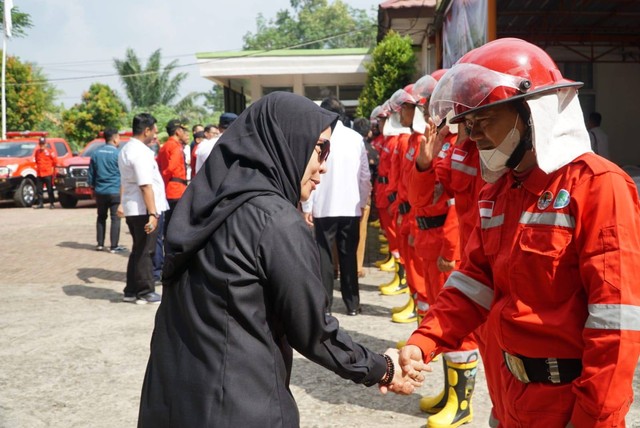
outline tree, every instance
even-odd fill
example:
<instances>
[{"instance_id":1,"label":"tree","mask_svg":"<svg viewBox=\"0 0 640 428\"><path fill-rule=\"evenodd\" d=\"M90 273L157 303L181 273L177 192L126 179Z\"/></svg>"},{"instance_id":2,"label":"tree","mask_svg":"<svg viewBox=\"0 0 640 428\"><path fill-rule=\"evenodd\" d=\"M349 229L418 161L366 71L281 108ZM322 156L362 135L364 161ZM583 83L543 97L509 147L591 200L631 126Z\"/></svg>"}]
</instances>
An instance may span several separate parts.
<instances>
[{"instance_id":1,"label":"tree","mask_svg":"<svg viewBox=\"0 0 640 428\"><path fill-rule=\"evenodd\" d=\"M147 62L145 67L143 68L139 59L133 49L127 48L124 60L114 59L114 64L124 86L132 108L143 107L148 108L158 104L168 105L172 104L179 94L180 85L188 76L184 72L173 75L178 64L176 59L162 68L161 64L161 50L159 49L152 53Z\"/></svg>"},{"instance_id":2,"label":"tree","mask_svg":"<svg viewBox=\"0 0 640 428\"><path fill-rule=\"evenodd\" d=\"M336 0L333 4L328 4L327 0L290 0L292 11L285 9L278 11L275 18L267 21L262 14L258 15L256 22L257 30L255 34L249 32L243 37L245 50L268 50L295 47L310 49L371 47L375 44L377 27L373 17L369 16L366 11L350 7L341 0Z\"/></svg>"},{"instance_id":3,"label":"tree","mask_svg":"<svg viewBox=\"0 0 640 428\"><path fill-rule=\"evenodd\" d=\"M12 22L11 29L12 36L17 37L22 37L26 35L26 29L33 27L30 15L26 13L20 12L18 7L14 6L11 11L11 17L12 15L11 24ZM0 15L0 23L2 23L2 29L4 32L4 13ZM4 12L4 4L4 0L0 0L0 9Z\"/></svg>"},{"instance_id":4,"label":"tree","mask_svg":"<svg viewBox=\"0 0 640 428\"><path fill-rule=\"evenodd\" d=\"M360 95L357 110L357 115L363 117L369 117L370 112L378 105L389 99L396 90L412 82L416 71L415 67L416 59L412 48L411 39L407 36L403 37L391 30L372 52L372 61L365 66L368 72L366 83Z\"/></svg>"},{"instance_id":5,"label":"tree","mask_svg":"<svg viewBox=\"0 0 640 428\"><path fill-rule=\"evenodd\" d=\"M111 127L120 128L126 113L126 109L124 104L115 91L107 85L99 83L93 83L90 87L88 91L83 94L81 103L75 105L63 113L63 123L64 133L70 141L77 143L82 147L85 143L94 138L107 127Z\"/></svg>"},{"instance_id":6,"label":"tree","mask_svg":"<svg viewBox=\"0 0 640 428\"><path fill-rule=\"evenodd\" d=\"M204 101L204 106L209 110L214 113L222 114L224 107L224 89L220 85L214 84L209 92L203 93Z\"/></svg>"},{"instance_id":7,"label":"tree","mask_svg":"<svg viewBox=\"0 0 640 428\"><path fill-rule=\"evenodd\" d=\"M32 130L39 130L41 125L46 118L45 113L51 111L55 111L54 100L57 93L55 87L49 84L42 70L34 64L22 62L16 57L10 55L7 59L6 76L7 130L19 131Z\"/></svg>"}]
</instances>

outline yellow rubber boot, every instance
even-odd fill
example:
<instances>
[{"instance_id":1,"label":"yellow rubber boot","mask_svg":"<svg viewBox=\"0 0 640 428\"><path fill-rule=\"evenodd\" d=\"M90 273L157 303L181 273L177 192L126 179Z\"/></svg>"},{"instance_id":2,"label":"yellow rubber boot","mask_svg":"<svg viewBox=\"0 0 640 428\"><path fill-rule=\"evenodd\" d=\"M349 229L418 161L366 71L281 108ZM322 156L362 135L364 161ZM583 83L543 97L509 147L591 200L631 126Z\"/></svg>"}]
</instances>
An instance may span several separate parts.
<instances>
[{"instance_id":1,"label":"yellow rubber boot","mask_svg":"<svg viewBox=\"0 0 640 428\"><path fill-rule=\"evenodd\" d=\"M387 255L389 254L389 247L388 245L384 245L380 247L379 252L380 254Z\"/></svg>"},{"instance_id":2,"label":"yellow rubber boot","mask_svg":"<svg viewBox=\"0 0 640 428\"><path fill-rule=\"evenodd\" d=\"M405 278L400 276L396 273L393 278L389 283L383 284L379 286L380 293L383 295L397 295L406 293L409 294L409 289Z\"/></svg>"},{"instance_id":3,"label":"yellow rubber boot","mask_svg":"<svg viewBox=\"0 0 640 428\"><path fill-rule=\"evenodd\" d=\"M372 227L379 228L380 228L380 223L379 219L376 219L376 220L369 222L368 225Z\"/></svg>"},{"instance_id":4,"label":"yellow rubber boot","mask_svg":"<svg viewBox=\"0 0 640 428\"><path fill-rule=\"evenodd\" d=\"M391 313L393 314L401 312L405 310L411 305L412 305L413 298L410 296L407 302L402 306L391 307Z\"/></svg>"},{"instance_id":5,"label":"yellow rubber boot","mask_svg":"<svg viewBox=\"0 0 640 428\"><path fill-rule=\"evenodd\" d=\"M393 272L397 271L396 264L396 262L393 256L390 256L386 262L381 264L379 267L380 270L386 272Z\"/></svg>"},{"instance_id":6,"label":"yellow rubber boot","mask_svg":"<svg viewBox=\"0 0 640 428\"><path fill-rule=\"evenodd\" d=\"M374 262L375 266L379 268L383 265L390 262L390 259L392 262L393 258L391 255L388 255L388 256L381 260L379 260Z\"/></svg>"},{"instance_id":7,"label":"yellow rubber boot","mask_svg":"<svg viewBox=\"0 0 640 428\"><path fill-rule=\"evenodd\" d=\"M415 302L412 297L410 300L411 304L407 306L407 308L400 312L396 313L392 315L392 321L396 323L409 323L417 321L417 314Z\"/></svg>"},{"instance_id":8,"label":"yellow rubber boot","mask_svg":"<svg viewBox=\"0 0 640 428\"><path fill-rule=\"evenodd\" d=\"M379 242L383 243L387 243L388 241L386 237L384 235L380 234L378 237Z\"/></svg>"},{"instance_id":9,"label":"yellow rubber boot","mask_svg":"<svg viewBox=\"0 0 640 428\"><path fill-rule=\"evenodd\" d=\"M438 394L434 396L425 396L420 399L419 405L420 411L431 414L435 414L441 411L444 407L448 400L449 386L447 371L447 366L445 361L443 360L444 379L445 383L443 390Z\"/></svg>"},{"instance_id":10,"label":"yellow rubber boot","mask_svg":"<svg viewBox=\"0 0 640 428\"><path fill-rule=\"evenodd\" d=\"M454 428L472 421L473 415L471 404L471 400L474 388L478 362L464 363L459 364L445 361L447 366L448 396L447 401L443 409L436 414L428 418L426 428Z\"/></svg>"}]
</instances>

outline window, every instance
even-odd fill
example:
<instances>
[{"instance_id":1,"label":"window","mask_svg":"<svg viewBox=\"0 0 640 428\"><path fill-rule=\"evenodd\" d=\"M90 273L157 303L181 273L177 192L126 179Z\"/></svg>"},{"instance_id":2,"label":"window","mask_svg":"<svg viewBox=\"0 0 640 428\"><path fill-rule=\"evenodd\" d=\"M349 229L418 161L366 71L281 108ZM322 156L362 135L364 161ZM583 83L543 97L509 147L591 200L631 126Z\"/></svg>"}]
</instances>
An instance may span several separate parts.
<instances>
[{"instance_id":1,"label":"window","mask_svg":"<svg viewBox=\"0 0 640 428\"><path fill-rule=\"evenodd\" d=\"M63 142L57 141L53 143L55 144L54 145L57 153L57 156L63 156L67 154L68 152L67 147Z\"/></svg>"},{"instance_id":2,"label":"window","mask_svg":"<svg viewBox=\"0 0 640 428\"><path fill-rule=\"evenodd\" d=\"M338 96L337 86L305 86L305 91L304 95L308 98L312 100L317 100L319 101L331 96L339 97Z\"/></svg>"},{"instance_id":3,"label":"window","mask_svg":"<svg viewBox=\"0 0 640 428\"><path fill-rule=\"evenodd\" d=\"M288 92L293 93L293 87L262 87L263 95L267 95L270 93L278 91Z\"/></svg>"}]
</instances>

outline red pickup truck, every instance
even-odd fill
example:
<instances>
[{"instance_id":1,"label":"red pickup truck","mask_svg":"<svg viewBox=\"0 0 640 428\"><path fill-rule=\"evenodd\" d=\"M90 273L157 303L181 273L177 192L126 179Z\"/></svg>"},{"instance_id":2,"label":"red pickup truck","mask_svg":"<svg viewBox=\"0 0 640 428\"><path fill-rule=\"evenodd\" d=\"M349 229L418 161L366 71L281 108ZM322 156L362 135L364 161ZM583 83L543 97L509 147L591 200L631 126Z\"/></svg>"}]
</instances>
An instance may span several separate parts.
<instances>
[{"instance_id":1,"label":"red pickup truck","mask_svg":"<svg viewBox=\"0 0 640 428\"><path fill-rule=\"evenodd\" d=\"M64 160L57 165L55 183L58 194L58 200L63 208L74 208L77 204L78 200L89 199L93 196L92 190L88 184L88 172L91 156L95 151L105 144L105 139L100 137L90 141L78 155ZM124 131L120 133L120 142L121 146L131 138L131 131Z\"/></svg>"},{"instance_id":2,"label":"red pickup truck","mask_svg":"<svg viewBox=\"0 0 640 428\"><path fill-rule=\"evenodd\" d=\"M47 137L48 133L44 132L37 132L26 131L22 132L7 132L7 139L0 141L0 200L13 200L20 207L29 207L33 205L36 194L36 180L35 151L38 147L38 141L40 137L46 137L49 148L56 152L58 165L73 157L72 151L68 143L62 138Z\"/></svg>"}]
</instances>

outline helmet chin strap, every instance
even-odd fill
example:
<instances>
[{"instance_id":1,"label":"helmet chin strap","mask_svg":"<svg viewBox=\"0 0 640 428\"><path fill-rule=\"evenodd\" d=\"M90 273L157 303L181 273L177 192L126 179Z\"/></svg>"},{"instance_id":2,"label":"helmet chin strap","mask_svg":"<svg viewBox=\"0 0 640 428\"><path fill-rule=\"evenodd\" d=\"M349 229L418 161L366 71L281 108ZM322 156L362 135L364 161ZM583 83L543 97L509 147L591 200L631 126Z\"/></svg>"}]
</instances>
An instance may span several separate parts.
<instances>
[{"instance_id":1,"label":"helmet chin strap","mask_svg":"<svg viewBox=\"0 0 640 428\"><path fill-rule=\"evenodd\" d=\"M527 151L533 150L532 133L531 118L531 114L525 103L516 103L515 107L523 119L526 118L525 122L526 130L520 141L512 154L506 162L506 167L513 170L519 165Z\"/></svg>"}]
</instances>

